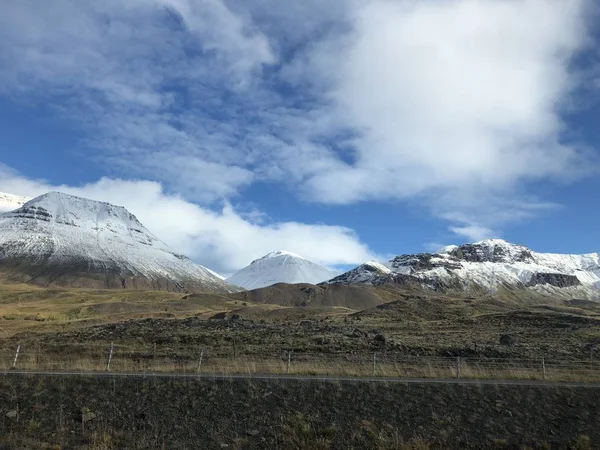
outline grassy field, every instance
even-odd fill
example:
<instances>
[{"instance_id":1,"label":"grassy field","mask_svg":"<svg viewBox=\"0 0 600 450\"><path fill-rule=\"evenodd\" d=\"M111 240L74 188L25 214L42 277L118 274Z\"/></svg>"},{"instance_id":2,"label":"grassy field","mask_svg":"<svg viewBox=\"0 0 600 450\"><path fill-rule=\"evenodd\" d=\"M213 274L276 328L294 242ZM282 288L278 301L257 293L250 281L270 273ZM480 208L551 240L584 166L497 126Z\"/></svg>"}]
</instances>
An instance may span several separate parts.
<instances>
[{"instance_id":1,"label":"grassy field","mask_svg":"<svg viewBox=\"0 0 600 450\"><path fill-rule=\"evenodd\" d=\"M64 371L101 372L105 371L153 374L168 373L179 373L196 375L200 377L207 375L272 375L380 378L436 378L515 380L534 380L570 382L589 382L600 383L600 363L596 361L558 361L511 359L446 358L434 357L394 357L375 353L371 358L364 355L303 355L299 356L283 355L279 358L272 358L252 356L216 357L195 352L165 355L148 352L116 348L109 362L108 348L70 349L62 353L37 349L36 351L21 350L15 362L14 353L0 354L0 367L7 372L14 370L45 371Z\"/></svg>"},{"instance_id":2,"label":"grassy field","mask_svg":"<svg viewBox=\"0 0 600 450\"><path fill-rule=\"evenodd\" d=\"M199 294L189 295L160 291L120 290L48 289L22 284L0 284L0 340L24 331L31 331L44 333L54 331L141 318L174 318L193 317L210 318L219 313L225 314L238 310L240 314L284 320L290 317L300 320L307 317L314 318L321 314L336 315L350 313L356 310L333 307L299 309L292 306L283 306L275 304L258 304L246 301L237 295L209 294Z\"/></svg>"},{"instance_id":3,"label":"grassy field","mask_svg":"<svg viewBox=\"0 0 600 450\"><path fill-rule=\"evenodd\" d=\"M555 380L597 381L600 337L600 308L594 302L503 298L461 298L411 291L360 292L367 299L387 297L390 301L362 311L342 306L280 306L273 297L269 303L254 303L239 295L185 294L151 291L44 289L23 285L0 285L0 368L10 369L17 344L21 346L17 367L35 369L55 368L105 370L110 342L116 346L111 370L174 371L197 371L199 351L203 349L202 371L230 373L277 373L339 375L452 377L456 375L457 357L462 358L460 377L544 379ZM377 359L375 373L371 365L374 353ZM287 352L292 352L291 364L287 365Z\"/></svg>"}]
</instances>

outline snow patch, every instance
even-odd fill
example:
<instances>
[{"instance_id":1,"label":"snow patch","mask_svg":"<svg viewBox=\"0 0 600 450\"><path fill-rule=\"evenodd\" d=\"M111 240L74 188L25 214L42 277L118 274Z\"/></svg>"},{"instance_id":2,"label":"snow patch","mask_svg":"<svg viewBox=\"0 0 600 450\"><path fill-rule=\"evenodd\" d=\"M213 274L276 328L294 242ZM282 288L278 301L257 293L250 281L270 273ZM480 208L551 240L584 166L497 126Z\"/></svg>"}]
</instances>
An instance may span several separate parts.
<instances>
[{"instance_id":1,"label":"snow patch","mask_svg":"<svg viewBox=\"0 0 600 450\"><path fill-rule=\"evenodd\" d=\"M458 246L456 245L447 245L437 250L435 253L440 254L450 253L458 248Z\"/></svg>"},{"instance_id":2,"label":"snow patch","mask_svg":"<svg viewBox=\"0 0 600 450\"><path fill-rule=\"evenodd\" d=\"M31 198L0 192L0 213L11 211L17 209L26 203Z\"/></svg>"},{"instance_id":3,"label":"snow patch","mask_svg":"<svg viewBox=\"0 0 600 450\"><path fill-rule=\"evenodd\" d=\"M253 261L252 263L263 260L268 259L276 258L282 256L287 256L295 258L304 259L306 259L297 254L288 251L282 250L277 251L271 252L258 259Z\"/></svg>"},{"instance_id":4,"label":"snow patch","mask_svg":"<svg viewBox=\"0 0 600 450\"><path fill-rule=\"evenodd\" d=\"M391 273L391 269L387 266L381 263L374 261L369 261L364 264L367 268L372 268L382 273L387 274Z\"/></svg>"}]
</instances>

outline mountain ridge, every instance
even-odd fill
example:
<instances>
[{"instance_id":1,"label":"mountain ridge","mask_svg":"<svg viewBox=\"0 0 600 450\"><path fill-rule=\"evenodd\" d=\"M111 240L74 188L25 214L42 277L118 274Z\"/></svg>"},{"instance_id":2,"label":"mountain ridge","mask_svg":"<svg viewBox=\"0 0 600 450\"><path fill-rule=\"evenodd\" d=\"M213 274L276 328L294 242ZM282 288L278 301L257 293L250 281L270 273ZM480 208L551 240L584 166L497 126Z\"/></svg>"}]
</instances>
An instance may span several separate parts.
<instances>
[{"instance_id":1,"label":"mountain ridge","mask_svg":"<svg viewBox=\"0 0 600 450\"><path fill-rule=\"evenodd\" d=\"M545 253L536 252L525 246L511 243L500 239L491 239L458 246L448 246L435 253L423 253L400 255L384 263L368 262L325 282L325 284L343 284L364 283L378 285L389 283L419 286L435 291L462 292L482 292L493 293L502 288L519 289L530 289L547 295L572 296L600 299L600 254L592 253L577 255Z\"/></svg>"},{"instance_id":2,"label":"mountain ridge","mask_svg":"<svg viewBox=\"0 0 600 450\"><path fill-rule=\"evenodd\" d=\"M247 266L226 279L171 249L150 232L137 218L123 207L58 192L50 192L30 200L11 194L0 193L0 209L5 205L18 207L0 214L0 278L44 285L61 285L88 287L148 288L191 292L206 289L217 292L234 292L240 286L247 289L257 289L281 283L398 285L456 294L492 294L502 289L535 291L543 295L600 300L600 253L564 254L537 252L524 245L511 243L501 239L490 239L466 244L445 246L435 252L399 255L385 262L370 261L342 274L316 264L297 254L284 250L274 251L254 260Z\"/></svg>"}]
</instances>

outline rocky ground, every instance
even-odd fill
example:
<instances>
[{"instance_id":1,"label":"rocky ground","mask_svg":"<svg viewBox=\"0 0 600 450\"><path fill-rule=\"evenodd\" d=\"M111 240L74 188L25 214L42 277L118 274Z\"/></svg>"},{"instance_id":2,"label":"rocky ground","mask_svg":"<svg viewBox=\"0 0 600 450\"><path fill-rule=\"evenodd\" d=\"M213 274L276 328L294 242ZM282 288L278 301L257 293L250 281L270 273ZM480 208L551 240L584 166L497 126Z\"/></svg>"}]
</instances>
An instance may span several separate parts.
<instances>
[{"instance_id":1,"label":"rocky ground","mask_svg":"<svg viewBox=\"0 0 600 450\"><path fill-rule=\"evenodd\" d=\"M190 449L304 449L309 450L348 449L520 449L591 449L600 446L600 433L597 423L597 406L600 401L600 390L587 388L474 385L394 384L375 383L237 380L233 381L157 379L152 378L28 377L14 375L0 378L0 449Z\"/></svg>"},{"instance_id":2,"label":"rocky ground","mask_svg":"<svg viewBox=\"0 0 600 450\"><path fill-rule=\"evenodd\" d=\"M97 319L76 321L66 328L48 327L35 331L17 332L0 343L7 350L18 344L29 348L33 346L61 351L74 344L106 346L110 343L143 349L157 345L161 352L196 352L200 346L212 355L225 356L233 355L272 356L291 350L296 354L369 354L373 352L415 356L450 356L500 358L597 359L600 355L600 312L595 303L577 301L554 304L513 305L491 300L461 300L452 298L405 294L400 299L363 311L353 311L348 309L307 307L275 308L237 302L228 304L229 311L210 311L188 317L155 317L143 319L130 319L97 324ZM101 306L108 311L113 305L109 303Z\"/></svg>"}]
</instances>

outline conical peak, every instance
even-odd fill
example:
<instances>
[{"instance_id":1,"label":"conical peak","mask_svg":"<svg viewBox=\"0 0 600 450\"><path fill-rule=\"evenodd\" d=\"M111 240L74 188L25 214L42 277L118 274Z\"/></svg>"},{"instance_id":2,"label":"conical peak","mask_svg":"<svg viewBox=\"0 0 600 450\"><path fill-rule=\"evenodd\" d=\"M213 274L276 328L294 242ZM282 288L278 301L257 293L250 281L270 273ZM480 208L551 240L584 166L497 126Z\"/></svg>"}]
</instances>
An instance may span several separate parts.
<instances>
[{"instance_id":1,"label":"conical peak","mask_svg":"<svg viewBox=\"0 0 600 450\"><path fill-rule=\"evenodd\" d=\"M277 251L271 252L267 254L262 257L255 260L251 263L254 263L275 258L284 257L288 257L302 259L306 259L301 256L292 252L287 251L283 250L279 250Z\"/></svg>"}]
</instances>

